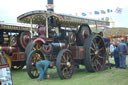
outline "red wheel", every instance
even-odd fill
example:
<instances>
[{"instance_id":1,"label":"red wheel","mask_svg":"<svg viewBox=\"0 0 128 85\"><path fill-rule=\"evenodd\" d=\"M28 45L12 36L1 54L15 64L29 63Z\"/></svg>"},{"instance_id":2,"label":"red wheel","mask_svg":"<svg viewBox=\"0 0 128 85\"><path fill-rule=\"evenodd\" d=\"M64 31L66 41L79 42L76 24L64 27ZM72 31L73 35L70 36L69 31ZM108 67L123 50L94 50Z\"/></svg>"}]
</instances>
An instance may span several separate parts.
<instances>
[{"instance_id":1,"label":"red wheel","mask_svg":"<svg viewBox=\"0 0 128 85\"><path fill-rule=\"evenodd\" d=\"M28 43L31 39L31 35L30 32L22 32L20 35L18 42L19 41L18 43L23 50L25 49Z\"/></svg>"},{"instance_id":2,"label":"red wheel","mask_svg":"<svg viewBox=\"0 0 128 85\"><path fill-rule=\"evenodd\" d=\"M35 39L30 41L27 45L25 49L25 53L27 57L29 53L33 50L41 50L41 47L44 43L45 45L45 40L41 38L37 38Z\"/></svg>"}]
</instances>

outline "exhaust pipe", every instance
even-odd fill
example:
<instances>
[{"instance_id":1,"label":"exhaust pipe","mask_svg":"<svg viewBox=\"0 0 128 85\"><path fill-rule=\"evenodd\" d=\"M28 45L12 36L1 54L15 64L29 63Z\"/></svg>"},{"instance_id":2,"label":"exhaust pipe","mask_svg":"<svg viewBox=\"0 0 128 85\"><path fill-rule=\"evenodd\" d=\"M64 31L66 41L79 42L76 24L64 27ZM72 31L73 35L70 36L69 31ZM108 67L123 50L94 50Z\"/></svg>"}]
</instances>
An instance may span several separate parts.
<instances>
[{"instance_id":1,"label":"exhaust pipe","mask_svg":"<svg viewBox=\"0 0 128 85\"><path fill-rule=\"evenodd\" d=\"M46 4L47 10L47 11L54 12L54 9L53 0L47 0L47 6Z\"/></svg>"}]
</instances>

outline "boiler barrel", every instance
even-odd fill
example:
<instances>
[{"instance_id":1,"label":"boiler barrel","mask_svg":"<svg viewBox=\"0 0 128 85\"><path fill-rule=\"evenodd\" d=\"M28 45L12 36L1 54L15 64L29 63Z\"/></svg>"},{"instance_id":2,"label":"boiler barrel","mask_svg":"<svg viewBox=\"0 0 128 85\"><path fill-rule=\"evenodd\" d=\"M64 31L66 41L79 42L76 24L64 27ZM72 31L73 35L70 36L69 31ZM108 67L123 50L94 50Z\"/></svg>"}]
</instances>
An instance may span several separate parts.
<instances>
[{"instance_id":1,"label":"boiler barrel","mask_svg":"<svg viewBox=\"0 0 128 85\"><path fill-rule=\"evenodd\" d=\"M64 43L52 43L53 49L54 52L58 52L62 49L66 48L68 46Z\"/></svg>"},{"instance_id":2,"label":"boiler barrel","mask_svg":"<svg viewBox=\"0 0 128 85\"><path fill-rule=\"evenodd\" d=\"M0 51L3 51L7 53L17 52L17 49L15 47L7 46L0 46Z\"/></svg>"}]
</instances>

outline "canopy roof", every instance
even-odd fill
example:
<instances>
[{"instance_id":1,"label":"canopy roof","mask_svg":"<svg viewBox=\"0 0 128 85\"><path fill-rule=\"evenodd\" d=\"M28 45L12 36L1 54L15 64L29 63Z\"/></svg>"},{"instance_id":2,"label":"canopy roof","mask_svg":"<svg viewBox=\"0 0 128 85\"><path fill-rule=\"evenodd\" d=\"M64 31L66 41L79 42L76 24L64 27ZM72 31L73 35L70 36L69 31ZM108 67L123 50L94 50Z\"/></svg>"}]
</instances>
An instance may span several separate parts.
<instances>
[{"instance_id":1,"label":"canopy roof","mask_svg":"<svg viewBox=\"0 0 128 85\"><path fill-rule=\"evenodd\" d=\"M81 24L82 24L97 25L95 24L100 25L109 26L109 22L105 21L98 20L90 19L79 17L67 15L62 14L58 14L51 12L41 10L37 10L35 11L31 11L23 14L18 17L17 18L18 22L25 23L40 24L38 23L45 22L46 17L47 18L51 18L49 17L52 16L54 21L53 23L56 24L57 23L61 23L62 26L70 27L71 26L77 26Z\"/></svg>"},{"instance_id":2,"label":"canopy roof","mask_svg":"<svg viewBox=\"0 0 128 85\"><path fill-rule=\"evenodd\" d=\"M13 31L30 31L31 25L29 24L25 24L17 23L13 24L15 23L2 23L1 21L0 26L0 30L4 30ZM34 30L34 29L33 28L33 30Z\"/></svg>"}]
</instances>

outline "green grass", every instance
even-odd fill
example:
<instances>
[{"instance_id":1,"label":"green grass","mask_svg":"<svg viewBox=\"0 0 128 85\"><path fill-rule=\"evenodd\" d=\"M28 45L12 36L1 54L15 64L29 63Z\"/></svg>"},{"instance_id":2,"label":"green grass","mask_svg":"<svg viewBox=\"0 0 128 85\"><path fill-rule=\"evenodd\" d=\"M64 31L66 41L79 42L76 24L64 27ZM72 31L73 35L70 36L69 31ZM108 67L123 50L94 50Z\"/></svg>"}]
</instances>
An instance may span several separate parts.
<instances>
[{"instance_id":1,"label":"green grass","mask_svg":"<svg viewBox=\"0 0 128 85\"><path fill-rule=\"evenodd\" d=\"M112 69L108 69L101 72L91 73L86 71L82 65L79 70L78 68L73 75L71 79L64 80L60 80L60 79L57 74L56 69L57 68L51 69L49 69L49 74L50 72L51 78L49 79L44 80L40 81L37 81L37 79L31 79L27 74L26 69L21 70L17 71L12 71L12 73L13 85L128 85L128 68L126 69L121 69L115 68L113 67ZM113 60L110 61L113 62ZM128 62L128 59L127 60ZM128 63L127 64L128 66Z\"/></svg>"}]
</instances>

